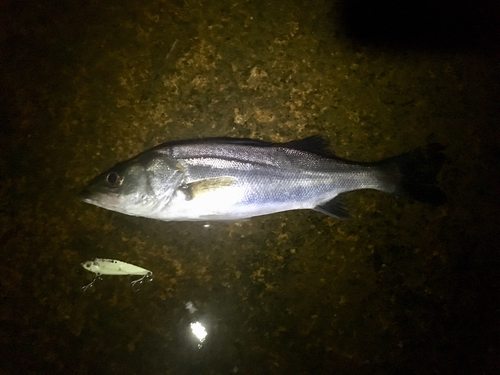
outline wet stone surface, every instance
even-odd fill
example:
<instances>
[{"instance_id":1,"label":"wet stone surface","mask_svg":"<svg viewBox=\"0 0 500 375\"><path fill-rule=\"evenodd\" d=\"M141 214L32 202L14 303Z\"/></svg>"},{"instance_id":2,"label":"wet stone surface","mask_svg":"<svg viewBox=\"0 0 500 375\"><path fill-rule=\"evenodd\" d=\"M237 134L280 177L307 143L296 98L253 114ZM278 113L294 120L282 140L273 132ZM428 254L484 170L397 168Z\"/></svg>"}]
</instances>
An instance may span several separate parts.
<instances>
[{"instance_id":1,"label":"wet stone surface","mask_svg":"<svg viewBox=\"0 0 500 375\"><path fill-rule=\"evenodd\" d=\"M0 4L0 153L1 349L0 371L4 374L76 373L81 374L490 374L500 372L498 213L499 99L498 40L491 39L498 29L493 15L475 14L483 27L431 37L428 30L409 29L424 12L384 13L392 34L372 19L363 1L346 4L318 0L307 4L296 1L266 2L127 1L22 3L7 0ZM312 211L287 212L238 222L194 223L164 222L122 215L80 202L76 196L86 182L115 163L167 140L218 136L244 137L283 142L315 134L325 136L338 156L357 161L376 161L436 141L446 146L447 161L438 179L449 200L444 205L435 207L373 191L350 192L347 199L351 219L340 221ZM104 276L83 294L82 287L94 279L80 264L97 257L121 260L153 271L153 281L143 282L135 292L128 276ZM353 24L359 9L372 30ZM408 24L393 22L399 13L416 15ZM464 7L449 17L468 13Z\"/></svg>"}]
</instances>

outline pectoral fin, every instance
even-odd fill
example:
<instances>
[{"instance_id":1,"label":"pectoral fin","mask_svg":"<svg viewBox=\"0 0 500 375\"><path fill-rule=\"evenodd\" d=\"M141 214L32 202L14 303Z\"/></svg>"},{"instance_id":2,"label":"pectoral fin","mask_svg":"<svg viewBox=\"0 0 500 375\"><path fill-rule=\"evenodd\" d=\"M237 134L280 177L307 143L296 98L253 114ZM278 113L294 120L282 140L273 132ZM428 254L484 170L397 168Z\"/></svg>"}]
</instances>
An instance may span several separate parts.
<instances>
[{"instance_id":1,"label":"pectoral fin","mask_svg":"<svg viewBox=\"0 0 500 375\"><path fill-rule=\"evenodd\" d=\"M187 200L191 200L203 194L212 192L229 187L236 183L236 179L232 177L216 177L218 178L207 179L194 182L188 184L184 184L179 188L186 197Z\"/></svg>"}]
</instances>

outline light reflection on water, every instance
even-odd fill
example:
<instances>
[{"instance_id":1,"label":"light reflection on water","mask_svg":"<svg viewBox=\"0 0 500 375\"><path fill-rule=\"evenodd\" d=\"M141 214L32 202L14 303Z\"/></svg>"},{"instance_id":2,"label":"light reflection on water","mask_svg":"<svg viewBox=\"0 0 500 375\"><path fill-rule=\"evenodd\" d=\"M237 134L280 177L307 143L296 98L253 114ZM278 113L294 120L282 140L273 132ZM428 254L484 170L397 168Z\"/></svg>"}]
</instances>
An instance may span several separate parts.
<instances>
[{"instance_id":1,"label":"light reflection on water","mask_svg":"<svg viewBox=\"0 0 500 375\"><path fill-rule=\"evenodd\" d=\"M198 321L190 324L191 329L194 336L199 340L200 344L198 344L198 347L201 348L201 344L205 339L207 335L207 332L204 326Z\"/></svg>"},{"instance_id":2,"label":"light reflection on water","mask_svg":"<svg viewBox=\"0 0 500 375\"><path fill-rule=\"evenodd\" d=\"M190 326L192 333L199 342L197 347L201 349L202 345L201 343L204 342L204 341L208 334L204 326L200 321L190 322ZM188 310L190 314L195 314L198 310L190 300L186 304L186 310Z\"/></svg>"}]
</instances>

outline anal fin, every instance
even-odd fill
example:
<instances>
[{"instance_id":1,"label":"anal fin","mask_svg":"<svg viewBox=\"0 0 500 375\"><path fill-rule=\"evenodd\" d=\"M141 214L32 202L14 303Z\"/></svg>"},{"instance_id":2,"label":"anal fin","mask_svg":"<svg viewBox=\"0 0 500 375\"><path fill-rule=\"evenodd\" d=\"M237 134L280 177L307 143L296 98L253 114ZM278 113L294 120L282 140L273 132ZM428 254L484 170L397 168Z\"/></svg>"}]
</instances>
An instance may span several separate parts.
<instances>
[{"instance_id":1,"label":"anal fin","mask_svg":"<svg viewBox=\"0 0 500 375\"><path fill-rule=\"evenodd\" d=\"M321 205L315 207L314 210L335 218L342 219L346 219L350 217L350 215L346 208L347 204L346 203L346 199L341 195L337 195L336 197L326 202Z\"/></svg>"}]
</instances>

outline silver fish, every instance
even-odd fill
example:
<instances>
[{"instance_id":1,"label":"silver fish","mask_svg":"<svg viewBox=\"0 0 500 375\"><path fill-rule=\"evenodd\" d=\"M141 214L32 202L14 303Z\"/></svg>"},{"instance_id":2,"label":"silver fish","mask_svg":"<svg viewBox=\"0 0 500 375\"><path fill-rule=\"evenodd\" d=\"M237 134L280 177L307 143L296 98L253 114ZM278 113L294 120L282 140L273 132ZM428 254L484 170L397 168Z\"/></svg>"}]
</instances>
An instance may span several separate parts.
<instances>
[{"instance_id":1,"label":"silver fish","mask_svg":"<svg viewBox=\"0 0 500 375\"><path fill-rule=\"evenodd\" d=\"M327 142L318 135L286 143L273 143L248 139L217 138L199 139L170 142L159 145L113 167L90 182L80 195L83 201L117 212L167 221L198 221L217 220L232 221L289 210L312 209L337 218L345 218L349 216L342 202L341 193L362 189L373 189L405 196L427 203L440 204L445 198L443 192L434 185L436 176L444 159L440 145L432 144L408 153L373 163L358 163L338 158L327 149Z\"/></svg>"}]
</instances>

